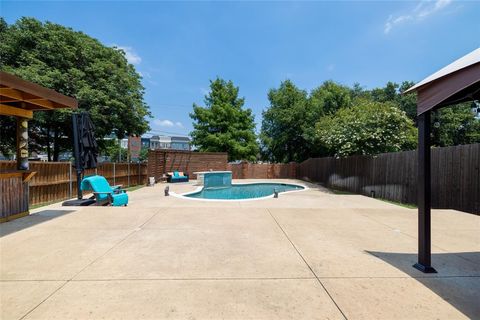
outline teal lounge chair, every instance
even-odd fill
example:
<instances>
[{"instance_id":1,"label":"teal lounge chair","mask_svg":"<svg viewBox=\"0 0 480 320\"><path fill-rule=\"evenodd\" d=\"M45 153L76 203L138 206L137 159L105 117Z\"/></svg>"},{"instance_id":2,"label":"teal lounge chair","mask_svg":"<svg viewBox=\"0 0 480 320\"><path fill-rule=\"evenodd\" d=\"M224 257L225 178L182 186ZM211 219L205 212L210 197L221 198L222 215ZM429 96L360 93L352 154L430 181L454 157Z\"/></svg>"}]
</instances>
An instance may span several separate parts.
<instances>
[{"instance_id":1,"label":"teal lounge chair","mask_svg":"<svg viewBox=\"0 0 480 320\"><path fill-rule=\"evenodd\" d=\"M120 186L115 186L111 187L106 179L102 176L96 175L92 175L84 178L81 183L81 191L92 191L96 200L98 205L108 204L114 206L127 206L128 202L128 196L125 190L121 190Z\"/></svg>"}]
</instances>

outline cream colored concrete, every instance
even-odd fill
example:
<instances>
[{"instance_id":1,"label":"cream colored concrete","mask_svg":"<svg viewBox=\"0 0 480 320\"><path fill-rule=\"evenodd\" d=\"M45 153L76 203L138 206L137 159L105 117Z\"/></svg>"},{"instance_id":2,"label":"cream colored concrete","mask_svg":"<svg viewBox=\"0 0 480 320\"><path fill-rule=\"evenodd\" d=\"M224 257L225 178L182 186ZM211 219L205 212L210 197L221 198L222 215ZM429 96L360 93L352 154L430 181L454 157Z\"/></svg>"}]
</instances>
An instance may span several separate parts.
<instances>
[{"instance_id":1,"label":"cream colored concrete","mask_svg":"<svg viewBox=\"0 0 480 320\"><path fill-rule=\"evenodd\" d=\"M45 300L50 295L56 290L57 290L66 282L62 281L0 281L0 319L19 319Z\"/></svg>"},{"instance_id":2,"label":"cream colored concrete","mask_svg":"<svg viewBox=\"0 0 480 320\"><path fill-rule=\"evenodd\" d=\"M480 312L478 301L478 289L480 285L480 278L439 278L414 279L410 278L342 279L322 279L322 282L330 293L335 301L341 306L342 310L348 319L363 319L368 320L377 319L381 320L388 319L422 320L429 319L478 319ZM449 299L449 304L444 299Z\"/></svg>"},{"instance_id":3,"label":"cream colored concrete","mask_svg":"<svg viewBox=\"0 0 480 320\"><path fill-rule=\"evenodd\" d=\"M432 244L436 247L444 250L458 252L465 252L470 250L480 251L480 219L474 215L466 215L461 212L453 210L434 210L434 219L432 219ZM378 222L390 227L398 230L413 237L416 237L417 231L417 219L416 221L417 210L413 209L398 209L391 211L372 209L357 209L356 211ZM463 237L456 237L459 233ZM480 264L480 259L475 260ZM463 218L459 219L460 215Z\"/></svg>"},{"instance_id":4,"label":"cream colored concrete","mask_svg":"<svg viewBox=\"0 0 480 320\"><path fill-rule=\"evenodd\" d=\"M319 277L348 277L353 274L357 277L377 277L406 276L405 270L410 273L412 265L416 262L417 240L413 235L405 234L399 229L384 224L359 213L355 210L347 209L328 210L320 209L298 209L294 211L287 209L269 209L282 226L287 234ZM437 269L445 276L480 275L480 267L471 261L464 261L460 256L449 254L444 250L434 247L432 250L434 263ZM469 237L467 237L465 245L473 249L477 248L477 243L468 243ZM460 237L464 233L460 232L451 238ZM380 257L387 259L392 263L385 263ZM411 220L416 220L416 215L411 215ZM427 274L426 276L438 276L435 274ZM392 209L391 213L396 214Z\"/></svg>"},{"instance_id":5,"label":"cream colored concrete","mask_svg":"<svg viewBox=\"0 0 480 320\"><path fill-rule=\"evenodd\" d=\"M177 213L178 209L170 209L156 216L141 229L78 275L75 279L167 279L178 278L182 279L215 278L295 278L313 277L311 272L271 217L265 209L237 209L230 211L218 208L200 208Z\"/></svg>"},{"instance_id":6,"label":"cream colored concrete","mask_svg":"<svg viewBox=\"0 0 480 320\"><path fill-rule=\"evenodd\" d=\"M109 230L87 229L78 230L72 229L59 229L39 227L31 227L5 236L0 239L1 280L68 280L109 250L117 243L126 237L132 231L128 230Z\"/></svg>"},{"instance_id":7,"label":"cream colored concrete","mask_svg":"<svg viewBox=\"0 0 480 320\"><path fill-rule=\"evenodd\" d=\"M433 246L433 265L440 273L425 275L410 266L416 262L417 211L362 196L333 194L318 186L307 184L311 189L256 201L207 202L163 196L166 183L129 192L130 206L120 208L98 207L62 207L56 204L34 210L30 216L0 225L0 274L2 319L99 319L330 319L342 318L342 312L350 319L445 319L480 318L477 301L480 294L480 217L450 210L433 210L432 218ZM180 193L195 190L194 183L170 185L171 191ZM295 180L277 180L289 182L306 183Z\"/></svg>"},{"instance_id":8,"label":"cream colored concrete","mask_svg":"<svg viewBox=\"0 0 480 320\"><path fill-rule=\"evenodd\" d=\"M29 315L26 319L166 319L333 319L343 319L341 314L316 280L264 280L260 281L250 280L182 280L178 281L110 281L96 282L86 281L69 283L60 291Z\"/></svg>"}]
</instances>

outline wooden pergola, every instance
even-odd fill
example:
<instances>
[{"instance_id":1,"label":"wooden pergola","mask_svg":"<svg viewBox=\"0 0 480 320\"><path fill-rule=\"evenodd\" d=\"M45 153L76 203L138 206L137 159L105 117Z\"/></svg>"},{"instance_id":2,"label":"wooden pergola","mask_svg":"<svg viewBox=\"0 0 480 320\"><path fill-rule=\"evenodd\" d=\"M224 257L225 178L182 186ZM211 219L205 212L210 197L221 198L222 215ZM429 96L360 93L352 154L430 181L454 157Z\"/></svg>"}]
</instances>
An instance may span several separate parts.
<instances>
[{"instance_id":1,"label":"wooden pergola","mask_svg":"<svg viewBox=\"0 0 480 320\"><path fill-rule=\"evenodd\" d=\"M16 155L16 170L0 171L0 189L1 193L0 202L0 222L8 221L28 214L28 182L36 173L29 170L28 157L28 120L33 119L33 111L45 111L63 108L71 108L76 109L79 105L76 99L66 96L55 91L22 79L6 72L0 71L0 115L16 117L17 126L16 135L17 142Z\"/></svg>"},{"instance_id":2,"label":"wooden pergola","mask_svg":"<svg viewBox=\"0 0 480 320\"><path fill-rule=\"evenodd\" d=\"M431 112L438 109L463 102L480 100L480 48L477 49L457 60L428 77L409 89L404 93L417 92L418 138L418 262L413 266L425 273L433 273L437 271L431 266L431 163L430 144Z\"/></svg>"}]
</instances>

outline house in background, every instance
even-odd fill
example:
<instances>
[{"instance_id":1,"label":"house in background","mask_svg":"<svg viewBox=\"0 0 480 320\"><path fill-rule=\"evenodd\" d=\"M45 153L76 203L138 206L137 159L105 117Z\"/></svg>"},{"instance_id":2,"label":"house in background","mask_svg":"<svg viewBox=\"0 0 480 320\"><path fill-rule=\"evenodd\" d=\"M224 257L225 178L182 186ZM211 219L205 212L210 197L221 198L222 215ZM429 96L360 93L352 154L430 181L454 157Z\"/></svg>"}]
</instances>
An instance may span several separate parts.
<instances>
[{"instance_id":1,"label":"house in background","mask_svg":"<svg viewBox=\"0 0 480 320\"><path fill-rule=\"evenodd\" d=\"M171 149L180 150L185 150L190 151L191 147L191 142L189 137L185 137L173 136L171 138Z\"/></svg>"},{"instance_id":2,"label":"house in background","mask_svg":"<svg viewBox=\"0 0 480 320\"><path fill-rule=\"evenodd\" d=\"M152 136L149 140L149 148L154 150L157 149L164 149L183 150L187 150L187 151L191 150L191 143L190 138L186 137L174 136L161 136L155 135L157 136ZM146 139L145 137L141 139Z\"/></svg>"},{"instance_id":3,"label":"house in background","mask_svg":"<svg viewBox=\"0 0 480 320\"><path fill-rule=\"evenodd\" d=\"M150 138L142 137L141 138L141 145L142 149L150 149Z\"/></svg>"}]
</instances>

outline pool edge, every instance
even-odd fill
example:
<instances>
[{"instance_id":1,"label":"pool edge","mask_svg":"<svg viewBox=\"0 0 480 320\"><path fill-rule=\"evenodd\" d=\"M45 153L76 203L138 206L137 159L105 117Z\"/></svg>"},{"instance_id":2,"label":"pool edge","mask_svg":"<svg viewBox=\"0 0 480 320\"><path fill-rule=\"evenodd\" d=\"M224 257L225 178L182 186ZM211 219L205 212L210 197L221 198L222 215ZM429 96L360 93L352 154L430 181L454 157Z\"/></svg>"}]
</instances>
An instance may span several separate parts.
<instances>
[{"instance_id":1,"label":"pool edge","mask_svg":"<svg viewBox=\"0 0 480 320\"><path fill-rule=\"evenodd\" d=\"M193 191L188 192L180 194L174 192L170 192L170 195L177 198L190 200L194 201L213 202L229 202L227 203L238 202L253 201L269 199L270 198L274 198L274 194L268 196L256 198L242 199L213 199L195 198L187 197L187 195L199 192L205 187L199 186ZM295 183L284 183L287 184L302 187L304 189L298 190L293 190L279 193L281 194L285 194L305 191L310 189L309 187L303 184ZM255 182L251 183L232 183L232 185L245 185L263 183L269 183L274 184L279 182Z\"/></svg>"}]
</instances>

